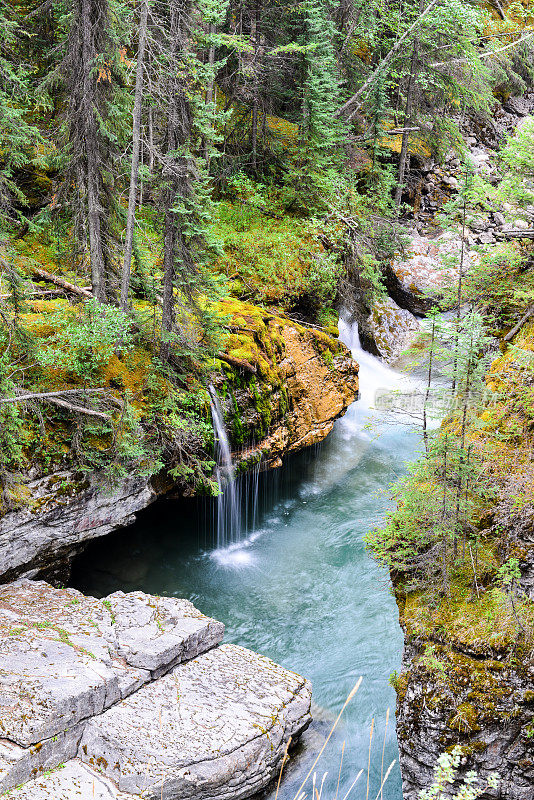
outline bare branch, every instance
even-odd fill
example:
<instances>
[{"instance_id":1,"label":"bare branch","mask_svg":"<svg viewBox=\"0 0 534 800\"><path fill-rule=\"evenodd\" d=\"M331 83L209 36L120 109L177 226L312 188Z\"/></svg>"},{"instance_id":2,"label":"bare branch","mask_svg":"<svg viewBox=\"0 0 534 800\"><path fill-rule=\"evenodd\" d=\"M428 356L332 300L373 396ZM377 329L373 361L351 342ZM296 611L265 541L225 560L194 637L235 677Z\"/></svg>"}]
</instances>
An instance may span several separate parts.
<instances>
[{"instance_id":1,"label":"bare branch","mask_svg":"<svg viewBox=\"0 0 534 800\"><path fill-rule=\"evenodd\" d=\"M59 390L51 392L39 393L40 392L22 394L18 394L14 397L10 398L0 398L0 404L6 403L27 401L28 400L39 399L48 400L46 399L61 397L65 395L81 394L82 393L91 394L105 392L105 388L86 389L76 388L78 389L63 390Z\"/></svg>"}]
</instances>

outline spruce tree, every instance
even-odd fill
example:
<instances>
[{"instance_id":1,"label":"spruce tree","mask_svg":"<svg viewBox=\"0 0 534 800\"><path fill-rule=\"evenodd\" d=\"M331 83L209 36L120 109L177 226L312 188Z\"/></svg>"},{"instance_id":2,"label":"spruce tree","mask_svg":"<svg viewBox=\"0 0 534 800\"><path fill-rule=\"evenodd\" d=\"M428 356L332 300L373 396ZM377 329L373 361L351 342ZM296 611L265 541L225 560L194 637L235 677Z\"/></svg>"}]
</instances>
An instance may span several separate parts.
<instances>
[{"instance_id":1,"label":"spruce tree","mask_svg":"<svg viewBox=\"0 0 534 800\"><path fill-rule=\"evenodd\" d=\"M116 0L76 0L64 8L58 24L64 29L61 60L46 82L52 88L64 87L67 103L62 129L60 207L68 208L75 228L78 253L88 252L93 292L96 298L102 302L116 298L117 268L114 249L115 223L119 209L115 192L115 180L120 171L119 159L124 131L123 118L128 100L124 87L124 49L119 25L126 28L128 18L126 8Z\"/></svg>"},{"instance_id":2,"label":"spruce tree","mask_svg":"<svg viewBox=\"0 0 534 800\"><path fill-rule=\"evenodd\" d=\"M295 159L295 168L292 180L302 204L312 211L322 207L335 186L335 168L342 161L343 125L334 116L338 106L339 88L338 70L334 45L335 29L326 0L307 0L301 8L304 32L301 40L303 77L302 84L302 108L300 125L299 144Z\"/></svg>"},{"instance_id":3,"label":"spruce tree","mask_svg":"<svg viewBox=\"0 0 534 800\"><path fill-rule=\"evenodd\" d=\"M28 121L27 114L31 106L30 67L20 59L21 33L20 22L14 6L6 0L0 0L0 224L12 229L13 225L19 227L25 223L24 209L26 205L26 198L17 180L16 172L29 164L38 162L37 145L40 139L38 129Z\"/></svg>"}]
</instances>

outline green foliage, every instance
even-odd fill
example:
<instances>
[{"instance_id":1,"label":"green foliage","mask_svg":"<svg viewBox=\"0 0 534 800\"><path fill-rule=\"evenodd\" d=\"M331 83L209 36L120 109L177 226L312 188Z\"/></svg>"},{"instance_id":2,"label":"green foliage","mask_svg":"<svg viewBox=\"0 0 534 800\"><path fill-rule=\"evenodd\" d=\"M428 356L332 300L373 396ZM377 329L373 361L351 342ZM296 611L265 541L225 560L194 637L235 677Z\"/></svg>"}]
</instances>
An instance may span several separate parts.
<instances>
[{"instance_id":1,"label":"green foliage","mask_svg":"<svg viewBox=\"0 0 534 800\"><path fill-rule=\"evenodd\" d=\"M338 236L334 228L311 220L304 220L287 216L281 219L268 217L252 206L268 206L267 195L257 187L255 193L248 193L250 204L219 202L213 234L218 240L223 254L216 262L216 268L230 278L229 289L243 299L250 299L260 303L277 303L288 309L300 309L313 316L333 303L343 268L339 254L333 249L327 251L322 243L326 236L332 235L331 241L337 242ZM239 187L248 187L247 179L239 178Z\"/></svg>"},{"instance_id":2,"label":"green foliage","mask_svg":"<svg viewBox=\"0 0 534 800\"><path fill-rule=\"evenodd\" d=\"M450 789L458 778L458 769L462 760L463 752L461 746L456 745L452 750L441 755L435 768L433 782L431 787L420 792L419 800L466 800L476 800L489 789L497 790L499 785L499 776L495 774L490 775L486 781L482 782L474 771L469 771L463 778L461 786L456 789Z\"/></svg>"},{"instance_id":3,"label":"green foliage","mask_svg":"<svg viewBox=\"0 0 534 800\"><path fill-rule=\"evenodd\" d=\"M393 490L397 505L383 528L370 532L365 539L373 554L391 569L399 573L399 577L423 585L444 580L450 560L454 562L461 537L465 554L468 531L472 531L478 499L491 496L492 488L483 478L484 464L466 433L478 427L478 417L484 408L485 394L485 377L490 357L486 350L489 343L480 314L471 310L455 321L452 327L446 326L435 332L431 343L434 368L440 370L442 383L434 391L430 385L424 399L427 419L432 415L442 417L448 412L451 431L439 429L432 434L425 428L426 457L411 467L407 475ZM477 485L476 497L468 488ZM439 323L434 318L433 329L440 328Z\"/></svg>"},{"instance_id":4,"label":"green foliage","mask_svg":"<svg viewBox=\"0 0 534 800\"><path fill-rule=\"evenodd\" d=\"M426 644L424 652L419 661L422 665L437 676L443 676L445 673L445 664L436 656L436 646L432 644Z\"/></svg>"},{"instance_id":5,"label":"green foliage","mask_svg":"<svg viewBox=\"0 0 534 800\"><path fill-rule=\"evenodd\" d=\"M21 223L24 218L23 210L27 203L27 198L18 178L18 174L21 170L43 164L37 148L42 140L37 126L29 121L29 111L31 107L31 97L30 84L31 71L26 64L21 63L18 58L22 34L16 10L11 3L0 0L0 222L9 226L16 217Z\"/></svg>"},{"instance_id":6,"label":"green foliage","mask_svg":"<svg viewBox=\"0 0 534 800\"><path fill-rule=\"evenodd\" d=\"M489 324L497 328L503 328L514 323L534 296L534 273L524 270L525 254L515 241L495 245L488 252L484 253L479 261L473 264L464 280L464 293L466 298L475 304L484 305L486 318Z\"/></svg>"},{"instance_id":7,"label":"green foliage","mask_svg":"<svg viewBox=\"0 0 534 800\"><path fill-rule=\"evenodd\" d=\"M400 676L397 670L395 670L389 675L388 679L388 683L396 692L399 687L400 683Z\"/></svg>"},{"instance_id":8,"label":"green foliage","mask_svg":"<svg viewBox=\"0 0 534 800\"><path fill-rule=\"evenodd\" d=\"M6 477L6 471L20 468L24 460L23 443L24 445L23 429L24 419L18 403L2 403L0 407L0 484ZM15 384L12 379L13 373L17 371L11 362L9 349L5 337L0 334L0 398L12 396Z\"/></svg>"},{"instance_id":9,"label":"green foliage","mask_svg":"<svg viewBox=\"0 0 534 800\"><path fill-rule=\"evenodd\" d=\"M76 309L62 309L50 316L49 323L56 330L48 339L37 356L41 366L63 369L85 383L93 383L107 364L115 351L124 351L131 347L132 339L130 331L131 323L126 314L111 306L100 303L92 298Z\"/></svg>"},{"instance_id":10,"label":"green foliage","mask_svg":"<svg viewBox=\"0 0 534 800\"><path fill-rule=\"evenodd\" d=\"M521 576L521 571L519 567L519 560L516 558L510 558L500 567L497 573L497 577L499 582L504 588L509 590L512 589L514 583L520 580Z\"/></svg>"},{"instance_id":11,"label":"green foliage","mask_svg":"<svg viewBox=\"0 0 534 800\"><path fill-rule=\"evenodd\" d=\"M534 119L526 119L518 131L511 135L505 147L500 154L501 160L507 169L504 179L498 187L498 197L506 202L516 202L521 208L534 203L534 188L532 182L534 178Z\"/></svg>"}]
</instances>

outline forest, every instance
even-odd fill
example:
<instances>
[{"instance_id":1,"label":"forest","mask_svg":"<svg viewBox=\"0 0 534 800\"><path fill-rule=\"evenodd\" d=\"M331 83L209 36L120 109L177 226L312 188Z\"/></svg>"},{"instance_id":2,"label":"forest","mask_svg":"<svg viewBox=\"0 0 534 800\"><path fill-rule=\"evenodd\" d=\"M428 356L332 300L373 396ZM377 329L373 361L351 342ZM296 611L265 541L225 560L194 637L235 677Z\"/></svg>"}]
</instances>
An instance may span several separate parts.
<instances>
[{"instance_id":1,"label":"forest","mask_svg":"<svg viewBox=\"0 0 534 800\"><path fill-rule=\"evenodd\" d=\"M40 425L47 432L39 437L43 459L67 458L120 471L133 461L152 471L184 461L180 453L186 429L193 437L204 437L199 392L230 331L224 319L235 307L229 299L277 307L325 327L336 320L334 309L344 281L356 277L368 307L384 285L384 265L402 242L397 219L420 202L420 159L461 145L461 125L474 115L490 115L495 98L526 90L533 62L529 4L511 3L506 13L478 3L432 2L425 8L407 3L347 4L305 3L286 6L107 2L26 4L2 2L0 183L2 239L2 393L34 394L27 406L6 402L2 408L2 501L9 503L11 475L27 463L26 447ZM53 415L60 402L94 410L92 415L59 416L72 452L65 454ZM528 138L516 144L518 165L528 174ZM238 343L225 356L246 363L247 343ZM147 387L144 408L136 407L132 381ZM39 401L39 393L73 391L71 404L67 394ZM93 447L95 438L111 438L112 447ZM466 189L488 203L483 186ZM198 458L196 480L206 472Z\"/></svg>"},{"instance_id":2,"label":"forest","mask_svg":"<svg viewBox=\"0 0 534 800\"><path fill-rule=\"evenodd\" d=\"M255 642L270 604L242 577L242 586L210 583L165 536L152 542L152 526L208 540L208 551L254 553L255 536L325 477L316 493L346 492L326 519L322 506L306 529L343 525L343 507L362 544L345 561L378 578L388 574L403 641L381 660L380 700L372 700L366 799L370 791L387 800L444 799L458 769L457 800L530 800L534 791L534 5L532 0L0 0L0 651L10 652L21 630L43 637L50 625L70 650L70 632L49 592L84 592L68 602L83 605L110 592L187 597L213 617L221 613L229 638L303 672L286 612L285 644ZM32 592L40 579L50 618L14 628L2 618L4 590L6 609L41 602ZM370 767L375 718L395 694L397 743L389 741L388 707L381 766ZM63 785L45 783L59 762L45 754L32 774L45 781L39 795L24 787L20 798L71 800ZM268 784L248 783L230 796L205 787L190 795L171 784L161 798L250 797ZM331 566L330 549L311 557L304 582L311 595ZM22 767L5 767L0 753L0 795L29 780ZM125 793L113 797L160 797L94 762ZM322 704L337 715L343 699L321 695L327 672L310 673ZM343 598L323 600L333 615L361 602L352 585ZM5 734L18 747L41 746L56 730L27 737ZM269 781L288 755L287 729L278 750L272 747ZM156 680L179 661L134 663ZM127 612L112 593L103 603L113 625ZM177 623L169 606L157 617L151 636ZM383 789L384 752L401 761ZM283 573L287 553L278 552L269 569ZM342 685L352 678L347 642ZM78 749L62 751L62 761L83 759ZM95 562L115 561L104 580ZM17 599L26 578L31 601ZM249 627L234 617L241 601ZM175 563L174 584L161 565Z\"/></svg>"}]
</instances>

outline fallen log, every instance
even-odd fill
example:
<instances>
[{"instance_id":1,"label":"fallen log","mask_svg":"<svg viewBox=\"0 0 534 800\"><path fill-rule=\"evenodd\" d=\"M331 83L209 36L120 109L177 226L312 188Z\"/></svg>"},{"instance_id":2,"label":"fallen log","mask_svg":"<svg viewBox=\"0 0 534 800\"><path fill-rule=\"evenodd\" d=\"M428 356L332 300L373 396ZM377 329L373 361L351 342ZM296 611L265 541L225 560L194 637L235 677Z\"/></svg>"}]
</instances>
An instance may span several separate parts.
<instances>
[{"instance_id":1,"label":"fallen log","mask_svg":"<svg viewBox=\"0 0 534 800\"><path fill-rule=\"evenodd\" d=\"M82 414L111 422L112 418L109 414L85 407L72 404L66 401L55 398L49 398L45 400L45 402L59 406L73 412Z\"/></svg>"},{"instance_id":2,"label":"fallen log","mask_svg":"<svg viewBox=\"0 0 534 800\"><path fill-rule=\"evenodd\" d=\"M256 366L245 360L241 360L233 357L221 352L217 352L216 357L232 366L236 367L252 374L256 374L257 370Z\"/></svg>"},{"instance_id":3,"label":"fallen log","mask_svg":"<svg viewBox=\"0 0 534 800\"><path fill-rule=\"evenodd\" d=\"M86 288L77 286L56 275L48 272L39 267L31 265L30 268L33 274L37 275L42 279L50 282L58 286L67 291L82 297L92 298L93 296L92 292Z\"/></svg>"},{"instance_id":4,"label":"fallen log","mask_svg":"<svg viewBox=\"0 0 534 800\"><path fill-rule=\"evenodd\" d=\"M534 304L532 304L527 310L523 316L515 326L504 336L503 341L508 342L512 340L522 327L527 321L534 313Z\"/></svg>"},{"instance_id":5,"label":"fallen log","mask_svg":"<svg viewBox=\"0 0 534 800\"><path fill-rule=\"evenodd\" d=\"M503 238L521 238L534 239L534 229L511 229L513 230L499 231L498 235Z\"/></svg>"},{"instance_id":6,"label":"fallen log","mask_svg":"<svg viewBox=\"0 0 534 800\"><path fill-rule=\"evenodd\" d=\"M61 399L64 395L78 395L83 393L92 394L106 392L103 388L85 390L81 389L61 390L50 392L36 392L23 394L19 394L10 398L0 398L0 404L16 402L22 402L30 400L37 400L49 403L76 413L79 413L107 421L112 421L111 415L97 410L71 403Z\"/></svg>"},{"instance_id":7,"label":"fallen log","mask_svg":"<svg viewBox=\"0 0 534 800\"><path fill-rule=\"evenodd\" d=\"M416 132L420 130L420 127L406 127L402 128L397 128L386 130L386 134L391 136L400 134L406 132Z\"/></svg>"},{"instance_id":8,"label":"fallen log","mask_svg":"<svg viewBox=\"0 0 534 800\"><path fill-rule=\"evenodd\" d=\"M57 288L59 289L39 290L25 293L24 298L26 299L35 297L52 296L56 296L64 294L67 290ZM4 300L12 298L12 294L4 294L0 295L0 299ZM79 287L81 288L90 291L90 287Z\"/></svg>"},{"instance_id":9,"label":"fallen log","mask_svg":"<svg viewBox=\"0 0 534 800\"><path fill-rule=\"evenodd\" d=\"M47 399L69 395L85 393L86 394L91 394L104 392L105 388L86 389L78 388L76 389L57 390L52 392L37 392L22 394L18 394L14 397L10 398L0 398L0 403L6 403L30 400L35 399Z\"/></svg>"}]
</instances>

